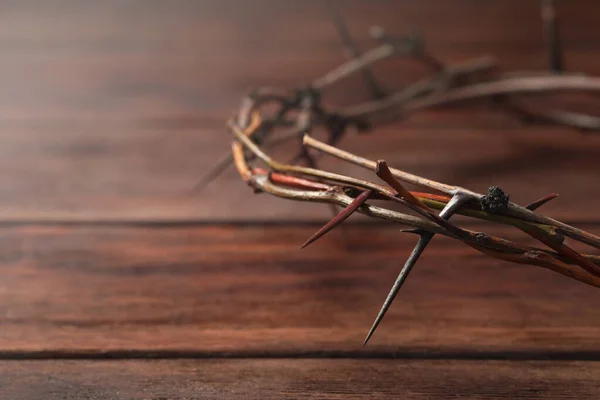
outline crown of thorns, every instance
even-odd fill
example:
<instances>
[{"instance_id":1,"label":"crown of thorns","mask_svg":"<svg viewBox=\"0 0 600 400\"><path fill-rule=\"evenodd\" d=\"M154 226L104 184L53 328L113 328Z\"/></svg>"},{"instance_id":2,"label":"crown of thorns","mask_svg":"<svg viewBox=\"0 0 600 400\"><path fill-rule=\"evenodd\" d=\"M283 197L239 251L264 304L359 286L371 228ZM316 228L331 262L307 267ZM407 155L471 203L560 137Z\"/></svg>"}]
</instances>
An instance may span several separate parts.
<instances>
[{"instance_id":1,"label":"crown of thorns","mask_svg":"<svg viewBox=\"0 0 600 400\"><path fill-rule=\"evenodd\" d=\"M460 241L486 255L511 262L540 266L587 284L600 287L600 256L580 253L564 243L566 238L600 249L599 237L536 212L539 207L558 196L553 193L525 206L514 204L500 187L490 187L488 194L480 194L464 188L431 180L388 166L384 160L373 161L347 152L337 146L346 133L352 130L369 131L376 115L392 113L396 116L426 108L479 99L491 99L499 106L529 117L529 121L541 120L585 130L600 130L600 118L571 111L530 106L519 101L518 94L574 91L581 92L600 92L600 79L564 71L554 8L551 1L542 1L542 16L546 29L550 67L548 71L503 74L491 73L496 63L492 57L482 57L459 64L447 64L428 53L420 37L413 34L397 39L388 35L380 28L372 29L372 36L381 43L363 54L359 52L342 19L330 3L329 12L351 59L305 87L293 90L265 87L254 90L244 98L240 108L227 123L233 138L231 152L201 181L200 186L210 181L229 163L234 163L242 179L256 191L291 200L326 203L344 207L338 214L304 243L303 248L313 242L356 212L405 225L403 232L419 235L418 242L402 269L365 340L365 345L383 317L411 270L434 235L441 234ZM381 86L369 68L373 64L393 57L407 57L431 67L432 76L391 93ZM327 88L353 74L361 74L373 98L366 102L342 108L327 107L322 101L322 94ZM537 240L542 247L532 247L491 235L462 228L448 220L454 213L515 227ZM372 171L376 181L369 181L322 170L317 167L318 158L325 154ZM272 158L267 151L285 142L299 140L300 150L288 163L282 163ZM417 214L416 216L369 204L374 199L398 203ZM317 130L325 131L328 137L323 142L310 135ZM406 190L406 183L422 188L419 192Z\"/></svg>"}]
</instances>

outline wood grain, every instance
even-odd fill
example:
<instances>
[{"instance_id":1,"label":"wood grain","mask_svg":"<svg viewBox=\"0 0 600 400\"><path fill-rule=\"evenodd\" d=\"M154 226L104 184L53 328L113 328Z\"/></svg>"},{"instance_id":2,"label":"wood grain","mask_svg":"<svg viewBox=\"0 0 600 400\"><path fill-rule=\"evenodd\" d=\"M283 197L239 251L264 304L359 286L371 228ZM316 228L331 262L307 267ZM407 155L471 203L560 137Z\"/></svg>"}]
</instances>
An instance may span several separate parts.
<instances>
[{"instance_id":1,"label":"wood grain","mask_svg":"<svg viewBox=\"0 0 600 400\"><path fill-rule=\"evenodd\" d=\"M5 221L90 220L290 220L322 219L328 215L326 207L299 205L280 200L253 196L231 170L200 197L188 193L205 170L214 164L229 145L224 122L249 87L266 84L294 87L308 82L344 60L342 48L322 2L260 0L250 4L239 0L173 1L167 7L160 1L135 2L112 0L99 4L72 0L33 0L0 3L0 86L0 219ZM513 117L482 104L474 110L436 110L415 115L400 124L374 132L373 137L352 137L342 146L372 158L386 158L392 166L483 191L490 185L502 184L516 200L527 202L554 191L564 196L546 209L553 217L577 220L597 216L591 197L597 195L599 137L583 136L570 130L544 127L525 128ZM430 50L446 60L458 61L488 53L498 56L502 69L546 68L538 2L509 1L480 3L467 0L448 2L443 0L380 2L356 1L346 1L341 9L362 48L373 45L366 35L369 25L380 24L398 36L416 28L424 33ZM600 29L594 18L597 1L559 2L568 67L577 70L600 75L600 59L594 47L600 36ZM427 72L404 59L378 66L376 73L396 88L422 76ZM341 103L367 95L359 81L351 80L326 96L327 103Z\"/></svg>"},{"instance_id":2,"label":"wood grain","mask_svg":"<svg viewBox=\"0 0 600 400\"><path fill-rule=\"evenodd\" d=\"M155 220L165 221L290 220L322 220L330 215L328 208L322 205L294 202L265 195L255 195L231 168L201 194L192 192L193 185L226 149L225 144L212 139L209 130L186 129L170 134L166 131L147 129L121 129L112 131L90 126L84 134L55 128L42 130L20 129L12 133L0 133L0 139L4 144L0 149L0 221L132 221ZM553 192L561 196L540 210L545 214L564 221L598 220L596 198L600 197L600 187L593 184L600 175L600 136L577 136L564 130L523 128L506 130L454 129L399 129L389 126L368 137L353 135L343 142L342 148L373 159L386 159L390 165L440 181L461 185L483 193L492 185L500 185L510 194L513 201L525 204ZM376 180L374 174L331 159L324 159L322 165L325 169ZM289 159L290 148L275 153L281 161Z\"/></svg>"},{"instance_id":3,"label":"wood grain","mask_svg":"<svg viewBox=\"0 0 600 400\"><path fill-rule=\"evenodd\" d=\"M359 216L305 250L298 248L328 214L324 206L294 203L251 193L231 169L199 196L189 190L229 146L224 123L249 88L265 84L293 87L310 82L346 59L322 1L160 0L133 1L22 0L0 2L0 272L0 399L182 399L242 398L583 399L599 397L600 317L595 308L599 291L545 270L488 259L457 243L436 237L367 348L360 345L415 238L397 233L398 227L368 224ZM597 209L600 137L555 127L527 126L514 116L483 103L474 107L437 109L415 114L368 137L348 136L341 147L373 159L384 158L394 167L483 192L491 185L502 185L515 201L523 204L555 191L562 197L543 207L546 214L600 234ZM415 30L424 33L428 50L450 63L491 53L498 58L500 70L547 68L538 2L453 0L377 1L342 1L342 13L363 51L373 45L367 29L377 23L396 36ZM567 68L600 76L598 0L558 1ZM376 66L376 75L394 89L425 76L426 69L404 59ZM337 105L368 98L361 81L350 79L325 94L327 104ZM560 96L544 101L597 113L596 99ZM370 173L324 159L323 168L368 178ZM471 223L471 228L529 241L517 232ZM290 149L283 148L276 156L286 160Z\"/></svg>"},{"instance_id":4,"label":"wood grain","mask_svg":"<svg viewBox=\"0 0 600 400\"><path fill-rule=\"evenodd\" d=\"M176 361L94 361L0 362L0 394L4 399L29 400L42 398L115 400L134 399L154 400L213 399L280 399L284 398L305 399L467 399L491 400L496 399L595 399L600 390L597 377L600 372L600 364L587 362L570 362L554 363L545 361L529 362L425 360L180 360Z\"/></svg>"},{"instance_id":5,"label":"wood grain","mask_svg":"<svg viewBox=\"0 0 600 400\"><path fill-rule=\"evenodd\" d=\"M141 3L116 0L105 1L100 5L69 0L31 1L7 2L0 5L0 47L4 52L0 70L0 80L4 89L0 95L0 114L3 124L42 122L93 121L107 124L169 122L175 125L193 121L223 121L238 104L241 94L250 87L267 84L295 87L314 79L344 60L344 54L333 26L329 20L323 2L260 0L249 5L239 0L190 2L186 0L175 0L167 7L157 0ZM449 3L442 0L378 2L344 1L342 13L363 48L373 44L367 34L370 25L379 24L398 36L414 29L424 33L430 50L445 60L456 61L488 53L498 56L503 68L545 68L546 61L538 3L513 0L484 5L465 0ZM594 51L600 32L593 17L597 3L589 0L577 3L561 2L560 7L568 68L589 73L600 72L600 59ZM414 63L399 60L378 68L393 87L426 73ZM334 101L343 101L349 91L337 89L333 96Z\"/></svg>"},{"instance_id":6,"label":"wood grain","mask_svg":"<svg viewBox=\"0 0 600 400\"><path fill-rule=\"evenodd\" d=\"M297 86L315 78L345 58L333 25L328 19L324 2L261 0L249 4L240 0L174 1L167 6L156 0L141 2L111 0L96 4L67 0L3 2L0 6L0 47L4 52L0 70L3 91L0 95L0 116L9 121L56 120L149 121L161 118L179 118L205 116L224 119L237 104L241 92L252 86L266 84ZM490 4L462 0L449 3L443 0L376 2L344 1L342 12L362 47L372 44L367 35L369 26L379 23L395 35L418 29L426 36L430 50L447 60L458 60L484 53L497 54L504 68L545 68L546 61L538 3L513 0ZM593 15L598 6L593 0L563 3L559 5L569 68L590 73L599 72L600 60L594 51L600 32ZM392 65L407 67L408 73L387 74L393 85L412 78L412 74L425 72L409 63L400 61ZM337 100L345 98L345 92L338 92Z\"/></svg>"},{"instance_id":7,"label":"wood grain","mask_svg":"<svg viewBox=\"0 0 600 400\"><path fill-rule=\"evenodd\" d=\"M62 226L5 228L0 231L0 355L10 358L90 354L171 354L273 356L312 354L458 354L489 357L512 353L557 355L569 353L574 357L596 357L600 342L600 317L593 306L598 298L598 290L537 267L516 265L486 258L459 243L436 237L367 348L360 345L415 238L411 235L400 235L394 227L348 225L301 252L298 248L317 227L308 225L291 226L203 227L140 226L136 227L90 227ZM521 234L492 230L507 237L519 238Z\"/></svg>"}]
</instances>

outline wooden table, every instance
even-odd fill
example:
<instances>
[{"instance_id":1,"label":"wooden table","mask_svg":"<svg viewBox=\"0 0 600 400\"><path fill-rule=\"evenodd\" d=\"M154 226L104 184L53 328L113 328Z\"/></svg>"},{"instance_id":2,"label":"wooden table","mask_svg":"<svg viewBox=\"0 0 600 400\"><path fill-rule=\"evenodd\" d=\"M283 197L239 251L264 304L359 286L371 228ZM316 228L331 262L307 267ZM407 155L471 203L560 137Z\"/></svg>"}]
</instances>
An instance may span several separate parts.
<instances>
[{"instance_id":1,"label":"wooden table","mask_svg":"<svg viewBox=\"0 0 600 400\"><path fill-rule=\"evenodd\" d=\"M231 169L199 195L191 192L193 185L229 146L224 122L249 87L266 84L295 88L339 64L345 56L320 1L130 1L24 0L0 3L0 229L0 399L408 398L413 399L592 399L600 397L600 291L545 270L488 259L459 243L436 237L367 348L360 345L415 238L358 216L310 248L300 251L299 246L328 216L328 208L252 194ZM369 137L349 136L341 146L369 158L382 158L404 170L482 191L491 185L502 185L516 202L526 203L554 191L562 196L545 207L546 214L599 234L600 135L585 135L563 128L523 124L517 117L484 104L463 109L430 110L379 130ZM503 69L541 69L547 66L537 2L448 0L357 2L346 2L343 13L362 48L371 44L365 32L376 23L399 35L415 28L424 33L429 50L445 60L458 61L488 53L497 56ZM598 1L558 2L569 69L600 75ZM425 75L425 69L403 59L375 69L393 88ZM366 95L358 80L332 90L332 103ZM492 232L528 242L520 233L494 227ZM327 159L325 167L348 173L349 168ZM474 229L492 229L476 222L463 222Z\"/></svg>"}]
</instances>

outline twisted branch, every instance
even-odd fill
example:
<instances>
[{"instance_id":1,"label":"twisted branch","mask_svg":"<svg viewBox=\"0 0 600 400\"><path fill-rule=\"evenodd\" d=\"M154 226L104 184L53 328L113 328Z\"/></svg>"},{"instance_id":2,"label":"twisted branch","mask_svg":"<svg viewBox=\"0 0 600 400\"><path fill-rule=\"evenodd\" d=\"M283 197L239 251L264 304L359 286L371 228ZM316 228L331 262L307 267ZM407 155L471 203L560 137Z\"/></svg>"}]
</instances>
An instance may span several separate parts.
<instances>
[{"instance_id":1,"label":"twisted branch","mask_svg":"<svg viewBox=\"0 0 600 400\"><path fill-rule=\"evenodd\" d=\"M448 65L426 52L420 38L413 35L398 39L392 38L379 28L374 30L374 37L382 43L361 55L334 7L329 10L351 59L305 87L292 91L273 88L258 88L245 97L239 110L227 125L233 137L232 150L217 166L220 173L226 163L233 161L242 179L256 191L291 200L334 204L345 208L303 244L303 248L336 227L355 212L408 227L407 232L419 235L419 240L395 282L365 341L371 337L412 269L435 234L440 234L459 241L485 255L510 262L542 267L589 285L600 287L600 256L580 253L564 243L565 237L600 250L600 237L538 213L538 208L555 198L554 193L525 206L512 203L501 188L491 187L487 194L480 194L465 188L432 180L390 167L382 160L375 161L342 150L337 143L351 130L365 131L370 129L374 115L391 110L405 114L426 108L474 100L488 99L501 100L498 104L513 111L575 128L600 130L600 118L563 110L526 106L513 98L518 94L561 92L600 92L600 79L564 72L552 1L543 1L544 19L549 37L549 61L552 72L501 74L485 80L478 79L482 72L489 73L496 64L492 57L483 57L460 64ZM428 65L434 72L432 77L414 83L395 92L390 92L380 87L369 67L375 63L397 56L408 57ZM326 106L322 101L324 90L355 73L361 73L374 98L361 104L338 109ZM499 237L462 228L449 220L455 214L515 227L535 239L540 247L524 245ZM370 170L379 181L364 180L320 169L316 160L321 156L329 156ZM271 149L290 140L298 140L300 151L291 163L280 162L269 155ZM368 203L374 199L397 203L419 215L415 216ZM310 135L317 129L327 132L327 140L321 142ZM406 190L404 184L412 184L424 190L419 192ZM298 164L302 159L307 160L308 168ZM265 109L273 104L276 110L269 113Z\"/></svg>"}]
</instances>

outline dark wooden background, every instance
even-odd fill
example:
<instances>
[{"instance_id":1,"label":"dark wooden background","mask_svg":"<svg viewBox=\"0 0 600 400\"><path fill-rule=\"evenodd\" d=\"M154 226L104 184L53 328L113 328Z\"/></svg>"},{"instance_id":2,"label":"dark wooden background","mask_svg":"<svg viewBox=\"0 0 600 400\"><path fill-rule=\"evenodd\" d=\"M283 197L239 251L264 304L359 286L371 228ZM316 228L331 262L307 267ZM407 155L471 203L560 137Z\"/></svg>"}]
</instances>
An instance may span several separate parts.
<instances>
[{"instance_id":1,"label":"dark wooden background","mask_svg":"<svg viewBox=\"0 0 600 400\"><path fill-rule=\"evenodd\" d=\"M366 224L359 216L306 251L298 247L328 216L327 208L253 195L231 169L199 195L190 189L228 147L229 138L223 124L248 88L267 83L291 88L310 81L345 60L339 40L321 1L159 0L135 1L17 0L0 2L0 359L0 399L400 398L591 399L600 395L600 292L542 269L494 261L445 238L436 238L367 348L360 345L415 238L399 234L395 226ZM600 234L597 198L600 194L600 135L586 135L565 128L524 125L513 116L481 104L475 108L425 111L365 137L348 137L341 146L370 158L384 158L398 168L482 191L491 185L502 185L516 202L526 203L554 191L562 196L544 208L546 214ZM490 0L342 1L342 12L363 50L369 46L368 27L377 24L398 35L419 29L432 53L450 62L487 54L496 55L502 69L545 69L546 59L538 1ZM600 4L596 0L558 1L567 65L571 70L600 75ZM394 88L425 75L424 69L401 59L376 68L378 75ZM359 81L350 80L346 87L336 87L327 100L336 104L366 97ZM494 228L495 233L528 241L510 230ZM325 167L342 171L348 168L327 160Z\"/></svg>"}]
</instances>

